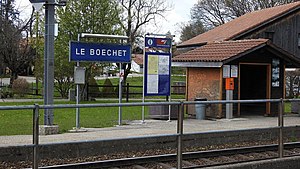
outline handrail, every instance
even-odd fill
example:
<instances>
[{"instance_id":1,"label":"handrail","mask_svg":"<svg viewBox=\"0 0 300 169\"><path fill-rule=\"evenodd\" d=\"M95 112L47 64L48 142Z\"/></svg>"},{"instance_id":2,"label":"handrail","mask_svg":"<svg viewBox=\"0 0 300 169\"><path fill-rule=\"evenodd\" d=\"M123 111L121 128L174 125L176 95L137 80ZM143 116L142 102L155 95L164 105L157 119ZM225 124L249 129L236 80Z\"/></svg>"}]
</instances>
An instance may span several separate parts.
<instances>
[{"instance_id":1,"label":"handrail","mask_svg":"<svg viewBox=\"0 0 300 169\"><path fill-rule=\"evenodd\" d=\"M125 103L111 103L89 104L64 104L44 105L40 105L36 104L32 105L27 105L5 106L0 106L0 110L11 110L30 109L34 110L33 111L33 164L32 169L38 169L39 157L39 128L38 130L39 122L39 110L42 109L70 108L84 108L107 107L118 107L139 106L145 106L168 105L178 105L179 109L177 127L177 134L176 132L177 140L177 167L178 169L182 168L182 136L185 135L183 132L184 106L194 104L216 104L239 103L278 103L278 128L279 136L278 139L279 153L279 158L283 158L283 148L284 150L283 143L284 145L283 138L283 129L284 125L283 108L284 102L300 102L300 99L259 99L255 100L223 100L201 101L183 101L177 102L179 101L165 102L147 102Z\"/></svg>"}]
</instances>

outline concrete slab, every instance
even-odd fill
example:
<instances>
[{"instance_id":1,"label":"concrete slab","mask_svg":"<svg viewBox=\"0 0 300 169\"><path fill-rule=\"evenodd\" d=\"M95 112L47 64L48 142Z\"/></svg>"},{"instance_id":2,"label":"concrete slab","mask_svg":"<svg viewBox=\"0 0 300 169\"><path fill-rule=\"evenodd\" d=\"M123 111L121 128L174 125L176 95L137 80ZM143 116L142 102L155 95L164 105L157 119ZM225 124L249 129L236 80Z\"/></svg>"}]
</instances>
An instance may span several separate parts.
<instances>
[{"instance_id":1,"label":"concrete slab","mask_svg":"<svg viewBox=\"0 0 300 169\"><path fill-rule=\"evenodd\" d=\"M105 139L124 138L146 136L160 135L171 134L176 134L177 128L177 121L173 120L169 122L165 120L145 120L145 123L139 120L127 122L127 125L105 128L85 128L86 132L80 133L69 133L49 135L40 135L40 143L58 143L63 142L86 141L98 140ZM217 121L207 120L185 119L184 122L184 133L193 133L209 131L221 131L243 129L250 129L261 128L274 127L278 126L278 118L276 117L250 116L240 118L227 120L226 119L216 120ZM0 147L23 145L32 144L32 135L19 135L15 136L0 136ZM284 122L285 126L300 126L300 116L292 114L284 117Z\"/></svg>"}]
</instances>

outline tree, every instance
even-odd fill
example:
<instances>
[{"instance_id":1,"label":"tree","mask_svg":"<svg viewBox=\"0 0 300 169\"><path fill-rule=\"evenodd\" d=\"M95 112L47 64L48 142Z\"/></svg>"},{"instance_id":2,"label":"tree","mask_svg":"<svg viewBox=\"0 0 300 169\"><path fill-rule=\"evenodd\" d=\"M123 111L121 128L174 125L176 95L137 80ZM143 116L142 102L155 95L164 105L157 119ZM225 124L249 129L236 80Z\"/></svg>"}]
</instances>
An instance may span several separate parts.
<instances>
[{"instance_id":1,"label":"tree","mask_svg":"<svg viewBox=\"0 0 300 169\"><path fill-rule=\"evenodd\" d=\"M207 29L211 29L215 27L223 24L235 18L256 10L272 7L288 3L293 2L293 0L200 0L194 6L191 10L191 17L192 21L198 21L200 20Z\"/></svg>"},{"instance_id":2,"label":"tree","mask_svg":"<svg viewBox=\"0 0 300 169\"><path fill-rule=\"evenodd\" d=\"M153 21L155 22L157 17L161 17L164 18L164 13L169 10L170 6L163 0L118 0L120 6L122 10L121 21L121 25L126 34L129 38L129 43L131 44L132 48L135 48L135 44L138 38L139 37L143 37L142 31L141 27ZM131 68L131 63L127 64L126 69L124 73L124 81L122 82L126 83L126 80Z\"/></svg>"},{"instance_id":3,"label":"tree","mask_svg":"<svg viewBox=\"0 0 300 169\"><path fill-rule=\"evenodd\" d=\"M54 74L56 82L55 87L60 93L62 97L67 97L68 90L72 87L73 83L74 67L75 63L69 61L69 41L72 40L77 41L78 33L87 33L110 34L120 34L121 27L120 26L119 14L119 10L117 6L114 1L106 0L69 0L65 8L61 8L57 10L57 19L59 23L59 33L56 39L55 44L55 70ZM86 81L88 81L97 67L95 63L80 63L80 66L86 66ZM109 42L106 40L102 40L90 38L91 39L81 39L81 41L104 42Z\"/></svg>"},{"instance_id":4,"label":"tree","mask_svg":"<svg viewBox=\"0 0 300 169\"><path fill-rule=\"evenodd\" d=\"M28 36L29 34L29 24L31 20L23 21L18 18L19 12L15 9L14 5L14 0L8 0L1 4L0 31L0 59L3 67L7 67L11 70L10 81L11 84L17 78L18 74L28 68L31 64L34 57L35 57L33 49L29 42Z\"/></svg>"},{"instance_id":5,"label":"tree","mask_svg":"<svg viewBox=\"0 0 300 169\"><path fill-rule=\"evenodd\" d=\"M292 70L286 71L286 89L287 97L290 98L295 98L299 97L300 91L300 87L299 89L300 83L300 70L298 69L294 70Z\"/></svg>"},{"instance_id":6,"label":"tree","mask_svg":"<svg viewBox=\"0 0 300 169\"><path fill-rule=\"evenodd\" d=\"M180 39L181 41L185 41L194 37L200 34L205 32L206 31L202 23L200 21L198 22L191 22L186 24L182 23L180 34Z\"/></svg>"}]
</instances>

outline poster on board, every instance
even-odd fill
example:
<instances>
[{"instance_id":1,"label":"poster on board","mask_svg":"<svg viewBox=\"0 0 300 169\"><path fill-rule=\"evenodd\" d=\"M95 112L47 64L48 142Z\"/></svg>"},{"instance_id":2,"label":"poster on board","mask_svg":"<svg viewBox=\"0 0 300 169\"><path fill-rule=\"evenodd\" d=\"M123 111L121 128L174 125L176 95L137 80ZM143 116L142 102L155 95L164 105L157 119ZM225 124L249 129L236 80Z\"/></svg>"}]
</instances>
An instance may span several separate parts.
<instances>
[{"instance_id":1,"label":"poster on board","mask_svg":"<svg viewBox=\"0 0 300 169\"><path fill-rule=\"evenodd\" d=\"M152 96L156 95L157 96L170 96L170 87L171 71L170 73L171 67L171 55L168 53L158 53L146 52L145 55L145 70L144 74L145 78L145 87L144 91L145 95Z\"/></svg>"}]
</instances>

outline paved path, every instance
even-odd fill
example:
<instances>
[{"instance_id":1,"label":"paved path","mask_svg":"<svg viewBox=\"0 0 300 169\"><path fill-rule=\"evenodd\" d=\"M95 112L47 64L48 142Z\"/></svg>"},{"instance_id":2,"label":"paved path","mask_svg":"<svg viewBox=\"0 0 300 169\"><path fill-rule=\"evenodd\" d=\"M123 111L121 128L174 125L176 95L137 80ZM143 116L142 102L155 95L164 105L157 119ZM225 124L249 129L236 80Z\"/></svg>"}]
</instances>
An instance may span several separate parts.
<instances>
[{"instance_id":1,"label":"paved path","mask_svg":"<svg viewBox=\"0 0 300 169\"><path fill-rule=\"evenodd\" d=\"M146 120L143 124L139 121L132 121L126 125L107 128L87 128L87 132L77 133L67 133L54 135L40 136L40 143L51 143L68 142L81 141L98 140L118 138L123 138L145 136L149 136L167 134L176 134L177 121L175 120L169 122L161 120ZM210 120L204 120L188 119L184 120L184 133L192 133L208 131L232 130L239 129L250 129L259 128L274 127L278 125L278 118L276 117L248 116L250 117L237 118L230 120L223 119L214 121ZM21 135L19 136L0 136L0 147L10 146L32 144L32 135ZM285 116L285 126L293 126L300 125L300 118L297 114L293 114Z\"/></svg>"}]
</instances>

